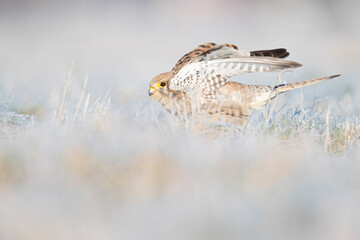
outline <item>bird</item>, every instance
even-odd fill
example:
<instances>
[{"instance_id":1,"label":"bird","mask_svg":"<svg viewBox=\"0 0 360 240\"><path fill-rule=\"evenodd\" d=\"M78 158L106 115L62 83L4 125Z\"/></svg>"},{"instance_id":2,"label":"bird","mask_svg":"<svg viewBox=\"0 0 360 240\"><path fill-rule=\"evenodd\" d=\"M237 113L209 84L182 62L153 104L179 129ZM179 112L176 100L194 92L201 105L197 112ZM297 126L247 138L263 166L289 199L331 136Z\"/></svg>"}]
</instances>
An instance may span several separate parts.
<instances>
[{"instance_id":1,"label":"bird","mask_svg":"<svg viewBox=\"0 0 360 240\"><path fill-rule=\"evenodd\" d=\"M340 76L340 74L309 80L286 84L280 84L272 86L268 85L249 85L237 82L229 81L230 77L240 74L258 72L280 72L298 68L302 66L300 63L294 61L286 60L290 53L284 48L250 51L240 50L238 46L233 44L222 44L218 45L212 42L202 44L183 56L176 64L171 71L159 74L151 80L148 92L149 96L162 104L165 109L178 115L187 116L195 114L201 114L207 116L213 121L223 121L241 126L247 123L254 109L259 109L268 104L270 100L282 93L298 88L307 86Z\"/></svg>"}]
</instances>

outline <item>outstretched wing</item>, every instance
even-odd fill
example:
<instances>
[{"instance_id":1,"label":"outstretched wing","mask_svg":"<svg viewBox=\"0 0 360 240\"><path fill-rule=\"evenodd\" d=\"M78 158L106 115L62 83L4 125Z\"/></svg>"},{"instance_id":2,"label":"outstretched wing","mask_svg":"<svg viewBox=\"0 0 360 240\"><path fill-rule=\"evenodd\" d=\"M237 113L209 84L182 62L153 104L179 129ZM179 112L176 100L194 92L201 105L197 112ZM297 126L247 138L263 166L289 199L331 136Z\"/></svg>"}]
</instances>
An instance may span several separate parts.
<instances>
[{"instance_id":1,"label":"outstretched wing","mask_svg":"<svg viewBox=\"0 0 360 240\"><path fill-rule=\"evenodd\" d=\"M186 54L178 61L172 70L173 76L177 74L184 66L196 59L200 57L204 57L211 53L215 52L215 51L221 49L219 48L226 47L231 48L235 50L238 50L238 54L242 54L245 56L250 56L250 54L251 53L240 50L239 49L236 45L231 44L227 44L217 45L214 43L210 42L198 46L197 48ZM223 57L225 57L225 55L223 52Z\"/></svg>"},{"instance_id":2,"label":"outstretched wing","mask_svg":"<svg viewBox=\"0 0 360 240\"><path fill-rule=\"evenodd\" d=\"M199 90L203 90L203 94L211 96L217 89L226 84L229 78L237 74L256 72L268 72L281 71L290 68L296 68L302 66L299 63L282 59L280 56L285 56L287 52L281 49L256 51L252 53L240 50L239 51L235 45L229 45L225 44L216 46L212 45L212 47L206 49L200 49L198 48L205 45L201 45L196 49L183 57L173 69L173 75L169 87L173 90L181 90L191 94L196 94ZM278 52L276 57L261 56L259 52Z\"/></svg>"}]
</instances>

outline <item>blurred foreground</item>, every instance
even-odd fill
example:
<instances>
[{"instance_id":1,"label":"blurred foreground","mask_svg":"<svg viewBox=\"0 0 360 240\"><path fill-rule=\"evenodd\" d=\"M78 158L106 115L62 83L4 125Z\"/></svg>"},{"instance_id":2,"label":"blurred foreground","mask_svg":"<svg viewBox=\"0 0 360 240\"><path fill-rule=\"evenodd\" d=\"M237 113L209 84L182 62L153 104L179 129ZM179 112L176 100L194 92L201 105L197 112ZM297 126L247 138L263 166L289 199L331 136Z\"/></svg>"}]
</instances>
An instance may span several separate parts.
<instances>
[{"instance_id":1,"label":"blurred foreground","mask_svg":"<svg viewBox=\"0 0 360 240\"><path fill-rule=\"evenodd\" d=\"M112 105L106 98L91 102L80 96L78 105L68 102L66 92L57 109L48 119L40 121L33 117L6 111L1 112L0 191L0 239L236 239L240 238L259 239L270 236L275 239L341 239L356 239L359 233L360 197L360 129L358 119L343 118L330 110L324 113L312 105L294 110L288 107L272 113L267 127L262 113L255 116L243 131L234 126L214 125L202 132L193 129L191 122L186 129L179 124L177 118L168 113L154 109L148 102L135 108L120 108Z\"/></svg>"}]
</instances>

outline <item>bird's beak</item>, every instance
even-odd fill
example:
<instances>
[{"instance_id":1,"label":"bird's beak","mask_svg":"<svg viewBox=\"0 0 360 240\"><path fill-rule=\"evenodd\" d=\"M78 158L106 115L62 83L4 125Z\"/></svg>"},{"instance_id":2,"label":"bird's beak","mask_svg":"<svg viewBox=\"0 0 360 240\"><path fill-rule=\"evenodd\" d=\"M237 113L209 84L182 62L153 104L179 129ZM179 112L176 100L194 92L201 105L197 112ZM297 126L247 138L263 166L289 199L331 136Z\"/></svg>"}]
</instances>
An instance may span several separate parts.
<instances>
[{"instance_id":1,"label":"bird's beak","mask_svg":"<svg viewBox=\"0 0 360 240\"><path fill-rule=\"evenodd\" d=\"M155 93L156 89L155 88L151 86L148 92L149 96L151 96Z\"/></svg>"}]
</instances>

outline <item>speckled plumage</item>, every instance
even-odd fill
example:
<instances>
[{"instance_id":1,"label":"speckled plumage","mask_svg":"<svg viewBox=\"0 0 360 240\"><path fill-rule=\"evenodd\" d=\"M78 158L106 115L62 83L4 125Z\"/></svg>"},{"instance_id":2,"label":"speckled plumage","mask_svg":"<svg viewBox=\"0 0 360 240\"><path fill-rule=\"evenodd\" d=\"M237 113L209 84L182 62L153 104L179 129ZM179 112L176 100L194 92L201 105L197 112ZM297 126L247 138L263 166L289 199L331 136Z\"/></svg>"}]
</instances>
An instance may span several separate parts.
<instances>
[{"instance_id":1,"label":"speckled plumage","mask_svg":"<svg viewBox=\"0 0 360 240\"><path fill-rule=\"evenodd\" d=\"M289 55L286 49L282 48L270 50L260 50L251 52L240 50L236 45L230 44L217 45L214 43L206 43L186 54L179 60L171 71L160 74L153 79L150 83L149 95L153 98L161 103L167 110L174 111L185 114L191 114L196 110L211 115L212 119L219 120L223 118L226 121L241 125L245 124L254 108L258 108L266 104L270 98L271 99L283 92L293 89L306 86L338 76L333 76L284 85L279 85L274 88L264 85L248 85L229 81L229 78L237 74L256 72L269 72L282 71L286 69L297 68L301 66L299 63L283 59Z\"/></svg>"}]
</instances>

